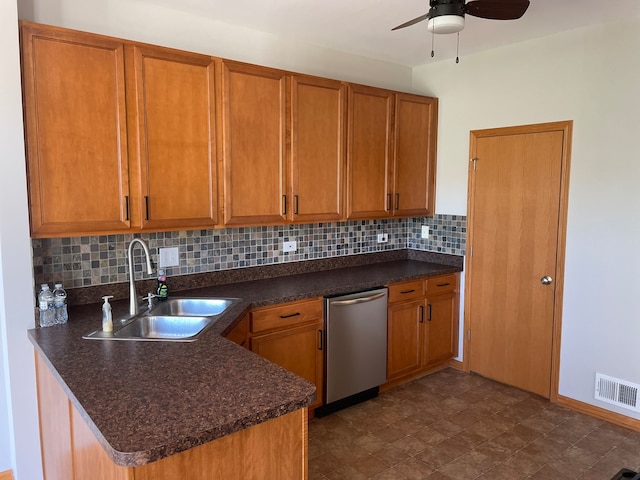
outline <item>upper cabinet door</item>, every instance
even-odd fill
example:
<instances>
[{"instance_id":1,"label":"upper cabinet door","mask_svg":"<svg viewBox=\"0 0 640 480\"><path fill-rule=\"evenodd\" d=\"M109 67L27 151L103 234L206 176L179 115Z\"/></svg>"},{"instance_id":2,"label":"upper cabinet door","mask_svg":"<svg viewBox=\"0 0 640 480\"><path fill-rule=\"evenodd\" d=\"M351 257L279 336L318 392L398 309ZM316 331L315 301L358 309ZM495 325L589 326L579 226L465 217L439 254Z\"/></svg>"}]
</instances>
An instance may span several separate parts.
<instances>
[{"instance_id":1,"label":"upper cabinet door","mask_svg":"<svg viewBox=\"0 0 640 480\"><path fill-rule=\"evenodd\" d=\"M429 216L434 214L437 124L437 99L401 93L397 93L395 105L394 136L394 196L393 203L394 215L405 216Z\"/></svg>"},{"instance_id":2,"label":"upper cabinet door","mask_svg":"<svg viewBox=\"0 0 640 480\"><path fill-rule=\"evenodd\" d=\"M381 89L350 84L348 100L347 194L347 219L388 217L392 208L391 175L391 134L393 107L393 92Z\"/></svg>"},{"instance_id":3,"label":"upper cabinet door","mask_svg":"<svg viewBox=\"0 0 640 480\"><path fill-rule=\"evenodd\" d=\"M124 48L121 42L92 35L52 28L26 24L21 29L24 103L25 112L27 159L32 236L37 237L91 233L101 231L121 231L130 227L128 207L129 195L125 92Z\"/></svg>"},{"instance_id":4,"label":"upper cabinet door","mask_svg":"<svg viewBox=\"0 0 640 480\"><path fill-rule=\"evenodd\" d=\"M140 172L140 190L139 213L142 227L151 229L185 227L199 227L214 226L217 216L217 202L215 126L215 89L214 60L210 57L153 47L132 47L134 59L137 132L137 150Z\"/></svg>"},{"instance_id":5,"label":"upper cabinet door","mask_svg":"<svg viewBox=\"0 0 640 480\"><path fill-rule=\"evenodd\" d=\"M286 173L285 157L287 78L285 72L228 61L224 61L222 67L222 124L224 187L224 224L229 225L250 225L274 223L283 223L291 206L287 202L285 184Z\"/></svg>"},{"instance_id":6,"label":"upper cabinet door","mask_svg":"<svg viewBox=\"0 0 640 480\"><path fill-rule=\"evenodd\" d=\"M291 90L291 192L290 201L292 205L290 218L294 221L336 221L344 218L343 200L345 137L346 88L343 82L312 77L293 76Z\"/></svg>"}]
</instances>

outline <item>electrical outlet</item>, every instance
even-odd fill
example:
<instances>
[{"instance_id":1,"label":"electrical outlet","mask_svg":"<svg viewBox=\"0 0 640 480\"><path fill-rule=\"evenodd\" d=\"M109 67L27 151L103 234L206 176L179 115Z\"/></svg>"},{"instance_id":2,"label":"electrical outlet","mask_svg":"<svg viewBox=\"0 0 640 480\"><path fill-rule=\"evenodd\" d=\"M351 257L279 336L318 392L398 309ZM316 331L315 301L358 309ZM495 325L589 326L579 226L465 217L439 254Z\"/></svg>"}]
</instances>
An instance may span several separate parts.
<instances>
[{"instance_id":1,"label":"electrical outlet","mask_svg":"<svg viewBox=\"0 0 640 480\"><path fill-rule=\"evenodd\" d=\"M386 233L379 233L381 234L377 234L377 242L380 243L387 243L388 241L388 234Z\"/></svg>"},{"instance_id":2,"label":"electrical outlet","mask_svg":"<svg viewBox=\"0 0 640 480\"><path fill-rule=\"evenodd\" d=\"M425 225L424 224L421 228L421 238L424 239L428 239L429 237L429 226Z\"/></svg>"},{"instance_id":3,"label":"electrical outlet","mask_svg":"<svg viewBox=\"0 0 640 480\"><path fill-rule=\"evenodd\" d=\"M285 241L287 242L283 242L283 246L282 251L285 252L293 252L297 251L297 242L295 241Z\"/></svg>"},{"instance_id":4,"label":"electrical outlet","mask_svg":"<svg viewBox=\"0 0 640 480\"><path fill-rule=\"evenodd\" d=\"M179 251L178 247L171 247L167 248L159 248L159 268L177 266L179 266Z\"/></svg>"}]
</instances>

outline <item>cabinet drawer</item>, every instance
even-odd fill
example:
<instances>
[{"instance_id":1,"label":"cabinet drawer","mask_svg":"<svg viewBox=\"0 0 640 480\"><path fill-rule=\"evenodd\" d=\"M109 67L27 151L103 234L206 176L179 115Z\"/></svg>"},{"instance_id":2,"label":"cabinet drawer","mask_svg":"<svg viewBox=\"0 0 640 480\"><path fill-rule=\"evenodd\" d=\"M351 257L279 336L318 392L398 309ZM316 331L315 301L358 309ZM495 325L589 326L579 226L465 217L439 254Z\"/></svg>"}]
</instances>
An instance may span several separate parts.
<instances>
[{"instance_id":1,"label":"cabinet drawer","mask_svg":"<svg viewBox=\"0 0 640 480\"><path fill-rule=\"evenodd\" d=\"M321 319L323 315L323 304L322 299L318 298L317 299L295 302L257 309L251 312L251 332L253 333L276 329L285 328L304 323L316 320Z\"/></svg>"},{"instance_id":2,"label":"cabinet drawer","mask_svg":"<svg viewBox=\"0 0 640 480\"><path fill-rule=\"evenodd\" d=\"M431 278L427 279L426 286L427 284L427 296L436 295L442 293L447 293L455 290L457 286L457 274L450 274Z\"/></svg>"},{"instance_id":3,"label":"cabinet drawer","mask_svg":"<svg viewBox=\"0 0 640 480\"><path fill-rule=\"evenodd\" d=\"M389 303L400 302L417 298L424 296L424 280L414 280L416 281L405 282L388 286L389 292L388 299Z\"/></svg>"}]
</instances>

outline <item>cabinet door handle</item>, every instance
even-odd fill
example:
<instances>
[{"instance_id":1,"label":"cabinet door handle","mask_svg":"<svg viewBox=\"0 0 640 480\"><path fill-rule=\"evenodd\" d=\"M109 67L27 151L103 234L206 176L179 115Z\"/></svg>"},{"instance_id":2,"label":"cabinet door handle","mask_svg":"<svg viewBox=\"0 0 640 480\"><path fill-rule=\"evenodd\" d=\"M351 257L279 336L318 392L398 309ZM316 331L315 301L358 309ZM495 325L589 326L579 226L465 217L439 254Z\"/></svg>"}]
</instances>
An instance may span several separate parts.
<instances>
[{"instance_id":1,"label":"cabinet door handle","mask_svg":"<svg viewBox=\"0 0 640 480\"><path fill-rule=\"evenodd\" d=\"M295 195L294 198L294 214L298 215L298 201L299 203L298 195Z\"/></svg>"},{"instance_id":2,"label":"cabinet door handle","mask_svg":"<svg viewBox=\"0 0 640 480\"><path fill-rule=\"evenodd\" d=\"M282 196L283 208L283 215L286 215L287 211L287 199L286 195L284 195Z\"/></svg>"},{"instance_id":3,"label":"cabinet door handle","mask_svg":"<svg viewBox=\"0 0 640 480\"><path fill-rule=\"evenodd\" d=\"M450 284L448 281L447 283L437 284L437 287L440 287L449 286Z\"/></svg>"},{"instance_id":4,"label":"cabinet door handle","mask_svg":"<svg viewBox=\"0 0 640 480\"><path fill-rule=\"evenodd\" d=\"M280 315L280 318L285 319L285 318L289 318L297 316L298 316L301 314L298 312L295 313L286 315Z\"/></svg>"},{"instance_id":5,"label":"cabinet door handle","mask_svg":"<svg viewBox=\"0 0 640 480\"><path fill-rule=\"evenodd\" d=\"M427 319L430 323L432 320L432 305L430 304L428 304L428 319Z\"/></svg>"},{"instance_id":6,"label":"cabinet door handle","mask_svg":"<svg viewBox=\"0 0 640 480\"><path fill-rule=\"evenodd\" d=\"M387 195L387 210L390 211L392 210L392 194L390 193L388 194Z\"/></svg>"},{"instance_id":7,"label":"cabinet door handle","mask_svg":"<svg viewBox=\"0 0 640 480\"><path fill-rule=\"evenodd\" d=\"M319 340L318 346L318 350L323 350L323 332L322 330L318 330L318 342Z\"/></svg>"},{"instance_id":8,"label":"cabinet door handle","mask_svg":"<svg viewBox=\"0 0 640 480\"><path fill-rule=\"evenodd\" d=\"M399 210L399 193L396 193L395 196L395 210Z\"/></svg>"},{"instance_id":9,"label":"cabinet door handle","mask_svg":"<svg viewBox=\"0 0 640 480\"><path fill-rule=\"evenodd\" d=\"M403 294L406 294L410 293L415 292L415 289L412 289L408 290L402 291L399 293Z\"/></svg>"},{"instance_id":10,"label":"cabinet door handle","mask_svg":"<svg viewBox=\"0 0 640 480\"><path fill-rule=\"evenodd\" d=\"M420 318L419 322L422 323L424 323L424 307L421 305L419 306L420 310Z\"/></svg>"},{"instance_id":11,"label":"cabinet door handle","mask_svg":"<svg viewBox=\"0 0 640 480\"><path fill-rule=\"evenodd\" d=\"M147 196L145 196L145 220L149 220L149 197Z\"/></svg>"},{"instance_id":12,"label":"cabinet door handle","mask_svg":"<svg viewBox=\"0 0 640 480\"><path fill-rule=\"evenodd\" d=\"M129 219L129 197L128 195L124 197L125 199L125 220L128 221L129 221L130 217Z\"/></svg>"}]
</instances>

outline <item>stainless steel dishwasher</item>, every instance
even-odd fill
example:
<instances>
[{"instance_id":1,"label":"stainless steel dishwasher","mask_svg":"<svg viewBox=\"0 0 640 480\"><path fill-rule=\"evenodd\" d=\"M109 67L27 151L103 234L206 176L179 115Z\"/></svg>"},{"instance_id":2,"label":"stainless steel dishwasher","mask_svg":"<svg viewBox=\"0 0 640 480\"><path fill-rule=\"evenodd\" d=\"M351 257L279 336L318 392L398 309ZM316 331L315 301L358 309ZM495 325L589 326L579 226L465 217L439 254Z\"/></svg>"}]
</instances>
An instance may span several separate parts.
<instances>
[{"instance_id":1,"label":"stainless steel dishwasher","mask_svg":"<svg viewBox=\"0 0 640 480\"><path fill-rule=\"evenodd\" d=\"M325 324L326 336L325 405L316 410L316 415L321 416L378 395L378 386L386 382L387 346L387 287L363 292L325 298Z\"/></svg>"}]
</instances>

